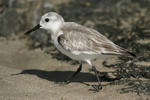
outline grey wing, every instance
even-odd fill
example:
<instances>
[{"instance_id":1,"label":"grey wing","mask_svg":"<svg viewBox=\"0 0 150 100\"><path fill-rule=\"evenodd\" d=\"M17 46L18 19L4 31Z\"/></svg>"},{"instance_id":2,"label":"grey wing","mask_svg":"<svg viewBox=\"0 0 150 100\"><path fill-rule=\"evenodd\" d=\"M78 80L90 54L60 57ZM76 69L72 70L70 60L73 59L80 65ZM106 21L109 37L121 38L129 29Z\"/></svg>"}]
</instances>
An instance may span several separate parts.
<instances>
[{"instance_id":1,"label":"grey wing","mask_svg":"<svg viewBox=\"0 0 150 100\"><path fill-rule=\"evenodd\" d=\"M98 32L92 29L88 28L85 27L75 23L69 23L69 25L65 26L62 30L64 34L63 34L58 37L58 41L61 46L66 50L71 52L80 53L97 54L99 53L107 55L109 54L114 55L120 55L131 56L131 54L125 49L116 45L112 42L109 40L104 36Z\"/></svg>"},{"instance_id":2,"label":"grey wing","mask_svg":"<svg viewBox=\"0 0 150 100\"><path fill-rule=\"evenodd\" d=\"M58 37L58 41L61 46L66 50L72 52L83 52L81 53L85 52L89 52L93 53L91 52L95 53L94 47L92 47L92 43L93 43L91 39L84 36L81 31L74 31L66 32L66 34L64 30L63 34Z\"/></svg>"}]
</instances>

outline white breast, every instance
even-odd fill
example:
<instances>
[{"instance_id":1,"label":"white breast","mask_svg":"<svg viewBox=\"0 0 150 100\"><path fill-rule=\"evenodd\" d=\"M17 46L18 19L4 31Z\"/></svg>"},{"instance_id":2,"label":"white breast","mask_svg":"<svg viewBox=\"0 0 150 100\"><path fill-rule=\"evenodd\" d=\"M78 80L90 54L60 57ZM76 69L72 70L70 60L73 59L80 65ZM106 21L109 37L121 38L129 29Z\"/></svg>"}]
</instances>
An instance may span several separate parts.
<instances>
[{"instance_id":1,"label":"white breast","mask_svg":"<svg viewBox=\"0 0 150 100\"><path fill-rule=\"evenodd\" d=\"M79 55L76 55L68 51L67 51L63 48L62 47L58 42L58 37L63 34L61 30L58 34L51 34L51 38L55 47L61 52L72 59L76 60L80 60L78 56Z\"/></svg>"}]
</instances>

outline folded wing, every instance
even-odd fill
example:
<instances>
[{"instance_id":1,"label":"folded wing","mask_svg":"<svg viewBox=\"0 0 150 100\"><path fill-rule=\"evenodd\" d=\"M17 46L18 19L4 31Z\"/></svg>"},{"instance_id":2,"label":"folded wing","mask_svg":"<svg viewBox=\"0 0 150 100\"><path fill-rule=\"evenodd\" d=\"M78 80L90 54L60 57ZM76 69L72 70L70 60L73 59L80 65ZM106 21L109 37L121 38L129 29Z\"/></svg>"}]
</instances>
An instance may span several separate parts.
<instances>
[{"instance_id":1,"label":"folded wing","mask_svg":"<svg viewBox=\"0 0 150 100\"><path fill-rule=\"evenodd\" d=\"M58 37L58 41L59 43L64 49L73 53L77 53L94 54L98 54L100 53L106 55L114 55L129 56L133 56L135 57L136 55L121 47L116 45L112 42L109 40L104 36L95 30L91 29L92 28L87 28L78 24L74 23L67 23L62 29L62 30L64 34L63 34Z\"/></svg>"}]
</instances>

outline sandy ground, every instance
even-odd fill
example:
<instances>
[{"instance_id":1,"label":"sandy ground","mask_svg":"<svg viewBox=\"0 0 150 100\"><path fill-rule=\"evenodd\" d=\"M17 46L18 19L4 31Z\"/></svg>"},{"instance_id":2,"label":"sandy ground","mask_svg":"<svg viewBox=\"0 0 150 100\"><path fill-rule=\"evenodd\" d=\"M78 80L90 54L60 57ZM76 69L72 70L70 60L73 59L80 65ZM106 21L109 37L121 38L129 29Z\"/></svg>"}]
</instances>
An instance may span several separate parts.
<instances>
[{"instance_id":1,"label":"sandy ground","mask_svg":"<svg viewBox=\"0 0 150 100\"><path fill-rule=\"evenodd\" d=\"M56 59L53 55L47 53L48 50L52 50L48 52L53 52L54 47L48 47L43 50L39 49L29 50L28 40L28 36L23 36L23 31L22 33L19 31L17 36L12 36L9 38L0 37L0 100L150 100L150 95L144 95L144 93L139 94L133 90L133 92L121 92L122 88L128 88L132 91L132 81L131 83L127 82L124 83L119 83L115 85L110 85L111 82L117 82L117 80L109 81L101 77L100 78L102 82L103 89L98 92L91 91L93 84L97 84L97 80L95 76L93 71L89 70L92 68L87 64L83 64L83 68L81 72L73 79L71 83L63 86L60 85L60 83L69 78L76 70L80 66L77 64L72 64L72 61L65 61ZM74 2L72 3L68 3L64 6L63 2L73 1L77 0L45 0L41 1L29 0L20 0L21 7L16 7L18 12L24 12L24 11L28 14L27 19L31 16L34 10L37 10L37 13L41 12L42 2L50 2L53 4L55 11L57 11L65 17L68 21L77 21L83 25L88 26L87 24L91 25L91 21L89 19L96 17L96 12L100 12L99 13L105 16L97 16L99 21L93 21L93 24L98 27L99 31L101 26L104 30L108 29L107 32L102 33L111 33L106 37L112 37L108 36L114 33L108 30L115 30L114 22L117 21L113 19L119 19L118 23L122 23L120 26L121 29L129 27L129 32L130 34L130 29L132 26L134 30L134 28L130 22L134 20L141 20L142 18L143 23L149 22L149 7L148 10L139 8L137 4L129 6L128 12L131 13L134 7L141 12L135 13L136 17L134 16L127 18L129 20L123 20L119 17L116 18L111 16L106 10L104 14L102 10L92 6L91 7L95 8L90 13L94 11L95 15L88 18L81 18L85 16L80 13L80 8L83 9L82 5L87 8L91 8L88 6L92 5L92 0L86 0L89 2L80 2L78 8L78 3ZM109 72L109 77L115 78L112 73L115 69L104 67L102 63L105 60L97 60L92 63L96 66L98 71L105 72ZM147 23L145 26L139 25L139 29L142 29L141 33L139 37L141 36L141 40L137 40L137 43L149 45L150 41L148 37L147 41L144 37L143 39L141 34L144 34L143 27L146 27L145 30L149 32L149 28ZM142 60L142 62L136 62L136 64L144 66L150 66L150 63ZM31 7L27 10L25 4L28 6L30 3L28 4L29 1L35 1ZM115 62L117 58L113 58L111 59L106 59L107 62L111 62L111 64ZM31 23L31 20L24 21L23 18L23 24ZM88 19L87 23L83 24L83 19L87 20ZM138 34L138 30L135 27L136 32L134 33ZM107 21L106 24L104 18L102 17L106 17ZM18 0L6 0L12 2ZM135 78L129 78L129 80L135 80ZM72 10L77 13L72 14ZM123 14L115 13L121 16ZM28 29L32 27L29 24ZM141 79L139 80L146 80L146 78ZM124 2L127 0L119 0ZM145 21L143 21L143 17L145 17ZM116 40L116 36L115 38L110 40ZM74 10L75 7L79 9ZM123 35L128 33L124 32ZM149 89L146 90L150 93ZM150 85L146 87L150 88ZM128 7L125 6L126 10ZM125 80L121 79L122 82ZM122 8L123 12L125 10ZM112 19L109 18L110 15ZM109 21L108 19L113 20ZM72 16L76 15L76 17ZM146 50L148 53L150 52ZM144 88L144 84L142 84ZM138 89L140 90L140 86ZM120 11L121 9L117 10ZM24 30L26 29L23 27ZM130 47L131 45L127 46ZM99 1L105 1L101 0ZM117 35L118 36L122 35Z\"/></svg>"},{"instance_id":2,"label":"sandy ground","mask_svg":"<svg viewBox=\"0 0 150 100\"><path fill-rule=\"evenodd\" d=\"M56 60L58 59L53 59L51 55L46 54L44 50L37 49L35 50L28 50L27 46L26 45L26 38L20 39L18 37L14 37L10 39L0 38L0 48L1 46L0 53L0 100L148 100L149 96L147 95L142 95L144 94L139 95L136 93L122 93L122 94L119 92L121 88L126 87L127 87L126 84L122 85L111 85L103 86L103 89L97 93L91 92L92 86L90 85L97 84L97 81L95 76L93 72L89 70L90 66L88 64L84 64L82 72L73 79L71 83L63 86L60 85L59 82L62 82L72 75L76 70L78 67L78 65L71 65L70 62L62 61ZM110 71L114 69L109 69L102 67L102 60L97 60L93 62L99 71ZM109 83L107 82L102 80L102 85Z\"/></svg>"}]
</instances>

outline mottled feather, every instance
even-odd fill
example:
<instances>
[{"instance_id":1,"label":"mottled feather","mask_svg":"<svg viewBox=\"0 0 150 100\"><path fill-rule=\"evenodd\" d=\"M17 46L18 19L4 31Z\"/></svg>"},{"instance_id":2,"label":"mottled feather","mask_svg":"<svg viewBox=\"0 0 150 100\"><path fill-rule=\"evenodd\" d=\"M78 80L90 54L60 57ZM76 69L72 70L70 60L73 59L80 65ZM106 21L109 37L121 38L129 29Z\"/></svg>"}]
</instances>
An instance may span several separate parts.
<instances>
[{"instance_id":1,"label":"mottled feather","mask_svg":"<svg viewBox=\"0 0 150 100\"><path fill-rule=\"evenodd\" d=\"M73 53L76 52L84 53L97 54L101 54L99 53L106 55L114 55L133 56L129 51L121 47L116 45L112 42L109 40L104 36L95 30L91 29L92 28L87 28L78 24L77 24L73 22L67 22L69 23L65 23L61 30L64 33L58 37L58 41L59 43L64 49Z\"/></svg>"}]
</instances>

